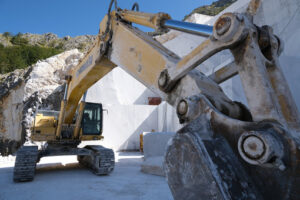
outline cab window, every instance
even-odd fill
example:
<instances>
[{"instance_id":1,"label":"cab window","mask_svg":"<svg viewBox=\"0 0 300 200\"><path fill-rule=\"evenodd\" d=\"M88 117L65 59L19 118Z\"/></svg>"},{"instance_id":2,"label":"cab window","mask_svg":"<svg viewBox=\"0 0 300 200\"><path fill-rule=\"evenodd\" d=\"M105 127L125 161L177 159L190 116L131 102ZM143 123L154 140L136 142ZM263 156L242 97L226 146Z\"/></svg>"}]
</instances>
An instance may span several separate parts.
<instances>
[{"instance_id":1,"label":"cab window","mask_svg":"<svg viewBox=\"0 0 300 200\"><path fill-rule=\"evenodd\" d=\"M102 105L100 104L90 103L86 103L83 114L82 121L82 125L83 135L100 135L102 132Z\"/></svg>"}]
</instances>

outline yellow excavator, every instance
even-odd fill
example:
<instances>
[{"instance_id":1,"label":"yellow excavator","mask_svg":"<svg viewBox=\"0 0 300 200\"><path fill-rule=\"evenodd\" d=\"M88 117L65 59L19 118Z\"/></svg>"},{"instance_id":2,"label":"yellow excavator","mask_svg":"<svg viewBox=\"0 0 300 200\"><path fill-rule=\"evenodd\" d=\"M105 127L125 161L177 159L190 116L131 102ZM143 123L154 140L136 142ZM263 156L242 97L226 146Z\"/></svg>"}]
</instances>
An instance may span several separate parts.
<instances>
[{"instance_id":1,"label":"yellow excavator","mask_svg":"<svg viewBox=\"0 0 300 200\"><path fill-rule=\"evenodd\" d=\"M172 20L168 14L162 13L155 14L139 12L137 3L129 10L118 8L116 0L111 0L108 12L100 24L100 29L95 44L81 61L66 77L65 93L59 113L46 111L37 112L31 138L34 141L47 141L47 146L39 150L36 146L23 146L17 153L14 174L14 181L28 181L33 179L36 164L41 157L55 155L77 155L80 163L90 168L97 174L108 174L114 169L114 155L112 150L96 145L90 145L83 148L76 147L80 142L86 140L100 140L102 131L102 105L85 102L84 93L96 82L118 65L177 109L178 117L183 126L169 143L165 156L164 166L166 177L174 199L252 199L295 200L300 198L300 144L299 140L300 120L298 111L280 67L278 58L283 48L283 43L273 32L270 26L258 26L253 23L253 17L259 7L260 0L251 1L246 13L226 13L219 17L213 27L204 25ZM188 54L181 58L147 34L132 25L138 24L160 30L174 29L180 31L203 36L208 38ZM207 76L195 68L212 56L225 49L230 50L234 58L233 62ZM248 106L231 100L224 93L219 84L237 75L240 76Z\"/></svg>"}]
</instances>

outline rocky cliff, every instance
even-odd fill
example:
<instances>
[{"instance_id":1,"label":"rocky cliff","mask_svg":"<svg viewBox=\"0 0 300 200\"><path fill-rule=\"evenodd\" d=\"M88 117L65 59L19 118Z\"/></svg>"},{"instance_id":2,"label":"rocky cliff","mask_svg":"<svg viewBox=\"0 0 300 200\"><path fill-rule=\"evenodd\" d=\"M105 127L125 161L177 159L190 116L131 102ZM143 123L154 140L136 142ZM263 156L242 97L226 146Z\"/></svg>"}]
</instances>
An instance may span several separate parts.
<instances>
[{"instance_id":1,"label":"rocky cliff","mask_svg":"<svg viewBox=\"0 0 300 200\"><path fill-rule=\"evenodd\" d=\"M57 37L57 35L50 33L45 34L41 35L28 33L24 34L18 33L20 34L13 35L8 32L4 32L6 33L0 34L0 74L2 74L14 71L16 69L23 69L35 63L39 60L42 60L58 54L65 51L73 49L78 49L82 52L86 52L91 46L95 42L96 36L85 35L72 38L73 37L68 36L61 38Z\"/></svg>"},{"instance_id":2,"label":"rocky cliff","mask_svg":"<svg viewBox=\"0 0 300 200\"><path fill-rule=\"evenodd\" d=\"M27 33L23 34L20 33L16 35L12 35L11 33L7 32L0 34L0 44L1 44L5 47L16 45L16 41L13 40L18 36L26 41L26 44L34 46L35 45L46 47L50 47L65 50L63 51L74 49L78 49L83 52L87 51L91 46L97 37L94 35L85 35L73 37L67 36L61 38L57 36L58 35L52 33L38 34Z\"/></svg>"},{"instance_id":3,"label":"rocky cliff","mask_svg":"<svg viewBox=\"0 0 300 200\"><path fill-rule=\"evenodd\" d=\"M37 108L44 109L59 110L60 100L62 99L63 93L64 76L69 69L77 65L83 54L76 49L73 49L49 58L45 60L39 61L35 64L25 69L19 69L7 74L0 75L0 154L5 155L15 152L19 146L27 140L30 135L30 128L33 122L33 115Z\"/></svg>"}]
</instances>

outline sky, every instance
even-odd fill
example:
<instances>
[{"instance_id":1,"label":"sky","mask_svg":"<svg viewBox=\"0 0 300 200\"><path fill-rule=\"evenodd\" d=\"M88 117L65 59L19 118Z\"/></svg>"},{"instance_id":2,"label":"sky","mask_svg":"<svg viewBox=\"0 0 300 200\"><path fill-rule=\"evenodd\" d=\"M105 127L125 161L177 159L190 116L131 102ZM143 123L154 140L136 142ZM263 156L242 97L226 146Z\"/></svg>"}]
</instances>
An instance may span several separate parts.
<instances>
[{"instance_id":1,"label":"sky","mask_svg":"<svg viewBox=\"0 0 300 200\"><path fill-rule=\"evenodd\" d=\"M68 35L73 37L79 35L92 34L94 35L98 33L99 25L100 22L107 12L110 0L0 0L0 33L6 32L10 32L14 34L21 32L22 33L36 33L41 34L51 32L61 37ZM135 0L118 0L118 7L125 9L130 9L135 2L139 3L140 11L153 13L162 12L170 14L173 19L181 20L194 9L202 5L210 5L214 0Z\"/></svg>"}]
</instances>

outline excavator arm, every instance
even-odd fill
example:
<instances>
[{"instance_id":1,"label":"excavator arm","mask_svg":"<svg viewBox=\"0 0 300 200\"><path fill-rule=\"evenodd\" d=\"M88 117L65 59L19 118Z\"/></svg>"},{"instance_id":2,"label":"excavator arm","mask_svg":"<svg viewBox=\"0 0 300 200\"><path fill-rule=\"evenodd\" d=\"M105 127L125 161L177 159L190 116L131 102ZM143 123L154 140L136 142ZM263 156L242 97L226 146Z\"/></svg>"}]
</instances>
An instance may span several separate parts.
<instances>
[{"instance_id":1,"label":"excavator arm","mask_svg":"<svg viewBox=\"0 0 300 200\"><path fill-rule=\"evenodd\" d=\"M169 15L161 13L155 14L148 14L136 11L120 10L116 5L114 11L109 11L101 23L96 43L77 67L71 72L67 91L60 115L61 122L71 123L80 99L87 89L111 70L118 65L150 89L176 108L179 121L185 125L171 141L165 155L165 171L170 188L175 199L299 199L300 175L300 144L299 140L300 120L299 114L292 96L279 65L278 59L283 47L281 40L273 33L271 27L267 26L259 27L253 24L252 18L258 6L260 1L251 1L247 13L238 14L228 13L221 16L212 27L171 20ZM205 41L187 55L181 58L145 33L132 26L132 22L157 29L164 29L169 28L208 37ZM195 68L212 56L225 49L229 49L234 57L235 61L207 77ZM229 99L218 85L236 75L240 76L248 103L248 107Z\"/></svg>"},{"instance_id":2,"label":"excavator arm","mask_svg":"<svg viewBox=\"0 0 300 200\"><path fill-rule=\"evenodd\" d=\"M96 42L77 67L70 72L66 101L64 123L71 123L73 119L78 103L86 90L110 71L117 65L121 67L151 90L173 105L177 103L175 99L168 97L170 95L164 91L159 84L164 77L161 77L162 72L178 67L182 62L186 62L193 59L194 55L188 55L182 59L174 53L165 47L147 34L132 26L132 23L136 23L157 29L162 29L168 26L161 25L170 19L169 15L163 13L153 14L124 10L120 10L117 12L114 11L110 13L110 17L106 16L100 24L100 30ZM230 101L222 92L218 98L214 92L218 93L221 89L214 81L201 74L201 77L206 81L208 85L202 88L208 95L213 96L220 101L226 100L225 104ZM238 117L240 111L238 106L231 103L227 105L231 113L232 117ZM203 25L203 29L208 28L210 27ZM199 32L201 36L202 31L206 34L203 30ZM185 94L189 96L192 94ZM186 23L189 25L192 23Z\"/></svg>"}]
</instances>

